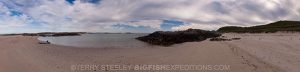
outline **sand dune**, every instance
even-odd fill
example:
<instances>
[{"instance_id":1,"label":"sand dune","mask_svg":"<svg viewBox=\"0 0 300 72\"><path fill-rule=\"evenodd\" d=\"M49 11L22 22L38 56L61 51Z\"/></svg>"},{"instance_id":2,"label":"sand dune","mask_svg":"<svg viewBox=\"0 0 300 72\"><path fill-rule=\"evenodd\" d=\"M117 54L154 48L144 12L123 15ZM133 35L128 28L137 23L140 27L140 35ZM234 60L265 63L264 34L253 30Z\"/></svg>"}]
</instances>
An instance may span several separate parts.
<instances>
[{"instance_id":1,"label":"sand dune","mask_svg":"<svg viewBox=\"0 0 300 72\"><path fill-rule=\"evenodd\" d=\"M180 44L174 45L170 47L162 47L156 46L145 48L79 48L62 46L52 45L43 45L38 43L37 37L11 36L0 36L0 72L94 72L94 70L76 70L72 70L72 66L77 65L227 65L231 68L224 70L209 69L197 70L151 70L150 72L183 72L183 71L190 72L197 72L201 71L210 72L295 72L299 71L300 63L300 41L300 34L279 34L225 34L225 36L230 37L241 37L241 40L221 42L201 41L203 42L191 42ZM95 70L97 72L120 72L118 71L125 72L141 72L145 71L149 72L148 70Z\"/></svg>"}]
</instances>

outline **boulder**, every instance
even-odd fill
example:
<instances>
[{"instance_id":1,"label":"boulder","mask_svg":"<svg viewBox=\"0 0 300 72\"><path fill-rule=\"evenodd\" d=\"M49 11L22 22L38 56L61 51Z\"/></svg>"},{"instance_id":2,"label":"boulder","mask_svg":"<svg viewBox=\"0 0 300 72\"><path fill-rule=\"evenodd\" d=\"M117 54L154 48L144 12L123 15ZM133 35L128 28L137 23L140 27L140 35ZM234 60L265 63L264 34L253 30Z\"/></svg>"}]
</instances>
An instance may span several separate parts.
<instances>
[{"instance_id":1,"label":"boulder","mask_svg":"<svg viewBox=\"0 0 300 72\"><path fill-rule=\"evenodd\" d=\"M210 41L227 41L240 40L242 38L230 38L230 39L223 37L214 37L216 38L211 38Z\"/></svg>"},{"instance_id":2,"label":"boulder","mask_svg":"<svg viewBox=\"0 0 300 72\"><path fill-rule=\"evenodd\" d=\"M211 38L210 41L231 41L231 39L222 38L216 37L215 38Z\"/></svg>"},{"instance_id":3,"label":"boulder","mask_svg":"<svg viewBox=\"0 0 300 72\"><path fill-rule=\"evenodd\" d=\"M174 44L186 42L201 41L206 40L208 38L218 37L222 35L221 34L215 31L207 31L199 29L187 29L189 30L179 31L157 31L146 36L136 38L136 39L152 44L156 45L169 46Z\"/></svg>"},{"instance_id":4,"label":"boulder","mask_svg":"<svg viewBox=\"0 0 300 72\"><path fill-rule=\"evenodd\" d=\"M240 40L242 38L232 38L232 40Z\"/></svg>"}]
</instances>

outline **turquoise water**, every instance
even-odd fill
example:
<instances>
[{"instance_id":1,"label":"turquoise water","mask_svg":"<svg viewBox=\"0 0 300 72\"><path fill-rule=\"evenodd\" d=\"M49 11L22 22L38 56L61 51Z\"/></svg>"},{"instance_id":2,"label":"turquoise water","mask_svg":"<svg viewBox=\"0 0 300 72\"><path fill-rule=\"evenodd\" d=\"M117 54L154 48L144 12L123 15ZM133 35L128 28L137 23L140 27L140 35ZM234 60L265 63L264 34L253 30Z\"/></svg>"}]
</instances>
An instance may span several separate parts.
<instances>
[{"instance_id":1,"label":"turquoise water","mask_svg":"<svg viewBox=\"0 0 300 72\"><path fill-rule=\"evenodd\" d=\"M150 46L152 46L148 44L141 41L134 39L137 37L144 36L148 34L84 34L80 36L70 36L52 37L39 37L38 39L42 41L49 41L53 44L68 46L80 47L91 48L141 48Z\"/></svg>"}]
</instances>

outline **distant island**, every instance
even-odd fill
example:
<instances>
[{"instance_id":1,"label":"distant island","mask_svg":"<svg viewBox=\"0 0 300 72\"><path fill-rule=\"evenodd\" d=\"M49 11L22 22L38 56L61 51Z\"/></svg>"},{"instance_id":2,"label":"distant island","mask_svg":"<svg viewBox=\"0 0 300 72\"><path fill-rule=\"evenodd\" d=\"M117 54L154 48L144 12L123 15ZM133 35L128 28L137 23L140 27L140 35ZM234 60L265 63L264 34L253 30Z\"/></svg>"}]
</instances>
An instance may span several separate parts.
<instances>
[{"instance_id":1,"label":"distant island","mask_svg":"<svg viewBox=\"0 0 300 72\"><path fill-rule=\"evenodd\" d=\"M233 26L229 26L223 27L218 29L217 31L223 33L273 33L282 31L283 32L300 32L300 21L278 21L276 22L264 25L253 26L249 27L243 27Z\"/></svg>"},{"instance_id":2,"label":"distant island","mask_svg":"<svg viewBox=\"0 0 300 72\"><path fill-rule=\"evenodd\" d=\"M39 33L23 33L19 35L28 36L37 36L48 37L53 36L51 37L62 36L81 36L79 35L84 34L87 32L43 32Z\"/></svg>"}]
</instances>

